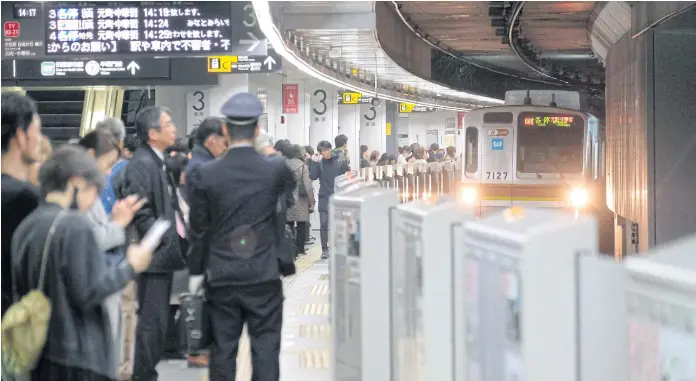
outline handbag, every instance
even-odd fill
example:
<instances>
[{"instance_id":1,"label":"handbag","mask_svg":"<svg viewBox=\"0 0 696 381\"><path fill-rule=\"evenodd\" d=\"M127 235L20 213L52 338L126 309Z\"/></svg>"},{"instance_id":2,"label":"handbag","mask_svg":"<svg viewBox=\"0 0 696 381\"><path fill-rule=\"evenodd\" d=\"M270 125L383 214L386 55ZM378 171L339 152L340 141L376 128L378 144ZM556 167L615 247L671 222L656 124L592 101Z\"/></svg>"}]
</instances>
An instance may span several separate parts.
<instances>
[{"instance_id":1,"label":"handbag","mask_svg":"<svg viewBox=\"0 0 696 381\"><path fill-rule=\"evenodd\" d=\"M302 171L300 177L298 181L298 195L302 197L307 197L308 195L306 187L305 188L304 177L306 165L303 164L301 168Z\"/></svg>"},{"instance_id":2,"label":"handbag","mask_svg":"<svg viewBox=\"0 0 696 381\"><path fill-rule=\"evenodd\" d=\"M59 222L67 212L64 210L59 213L50 226L43 248L40 266L40 271L37 288L30 291L15 303L11 305L2 319L1 329L2 341L2 378L8 380L27 377L37 365L46 342L52 310L51 302L44 293L45 282L50 244L53 238ZM13 280L17 278L13 276Z\"/></svg>"},{"instance_id":3,"label":"handbag","mask_svg":"<svg viewBox=\"0 0 696 381\"><path fill-rule=\"evenodd\" d=\"M186 333L184 337L186 352L189 354L197 354L209 347L212 342L212 334L210 324L210 318L204 291L202 286L200 291L194 294L188 293L182 294L180 298L179 324L183 324L185 328L181 330Z\"/></svg>"}]
</instances>

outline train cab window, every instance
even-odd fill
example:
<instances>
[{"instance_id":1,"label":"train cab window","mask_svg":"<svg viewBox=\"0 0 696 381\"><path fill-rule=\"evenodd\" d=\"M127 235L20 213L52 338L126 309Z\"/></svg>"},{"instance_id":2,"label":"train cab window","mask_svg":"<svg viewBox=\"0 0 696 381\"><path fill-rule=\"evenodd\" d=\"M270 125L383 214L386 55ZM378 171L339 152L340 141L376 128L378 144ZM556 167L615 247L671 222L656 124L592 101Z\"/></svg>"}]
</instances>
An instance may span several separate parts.
<instances>
[{"instance_id":1,"label":"train cab window","mask_svg":"<svg viewBox=\"0 0 696 381\"><path fill-rule=\"evenodd\" d=\"M513 114L510 112L488 112L483 115L483 124L506 124L508 125L513 123Z\"/></svg>"},{"instance_id":2,"label":"train cab window","mask_svg":"<svg viewBox=\"0 0 696 381\"><path fill-rule=\"evenodd\" d=\"M585 122L580 115L534 112L523 112L518 115L517 171L521 173L541 175L542 174L568 174L579 173L583 171L584 156Z\"/></svg>"},{"instance_id":3,"label":"train cab window","mask_svg":"<svg viewBox=\"0 0 696 381\"><path fill-rule=\"evenodd\" d=\"M479 138L478 129L475 127L467 127L465 132L464 163L466 173L473 173L477 172L478 168L478 142Z\"/></svg>"}]
</instances>

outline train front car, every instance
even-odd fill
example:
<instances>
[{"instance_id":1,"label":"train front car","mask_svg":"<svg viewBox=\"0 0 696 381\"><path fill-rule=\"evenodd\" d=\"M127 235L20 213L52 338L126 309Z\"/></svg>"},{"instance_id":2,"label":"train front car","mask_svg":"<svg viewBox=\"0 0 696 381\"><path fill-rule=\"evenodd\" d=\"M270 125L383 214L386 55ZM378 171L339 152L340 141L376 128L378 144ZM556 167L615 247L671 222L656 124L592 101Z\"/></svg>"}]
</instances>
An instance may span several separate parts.
<instances>
[{"instance_id":1,"label":"train front car","mask_svg":"<svg viewBox=\"0 0 696 381\"><path fill-rule=\"evenodd\" d=\"M468 112L464 119L464 129L460 146L463 150L461 171L462 179L459 195L462 202L478 206L482 216L513 206L552 208L566 208L579 212L591 212L596 208L604 208L604 188L600 185L603 141L595 116L583 112L561 108L526 105L517 107L512 105L479 109Z\"/></svg>"}]
</instances>

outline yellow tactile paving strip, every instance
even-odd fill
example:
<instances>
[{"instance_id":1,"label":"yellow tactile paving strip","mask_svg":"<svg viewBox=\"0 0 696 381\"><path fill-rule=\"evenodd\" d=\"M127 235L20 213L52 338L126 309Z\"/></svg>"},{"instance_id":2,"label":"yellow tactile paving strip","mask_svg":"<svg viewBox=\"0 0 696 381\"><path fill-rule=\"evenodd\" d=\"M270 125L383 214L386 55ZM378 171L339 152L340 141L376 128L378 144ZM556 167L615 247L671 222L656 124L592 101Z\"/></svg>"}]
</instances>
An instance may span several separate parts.
<instances>
[{"instance_id":1,"label":"yellow tactile paving strip","mask_svg":"<svg viewBox=\"0 0 696 381\"><path fill-rule=\"evenodd\" d=\"M330 339L331 335L331 324L308 324L304 325L299 325L299 334L301 338L320 339Z\"/></svg>"},{"instance_id":2,"label":"yellow tactile paving strip","mask_svg":"<svg viewBox=\"0 0 696 381\"><path fill-rule=\"evenodd\" d=\"M329 285L327 284L322 284L320 285L313 285L308 288L308 294L311 296L325 296L329 294Z\"/></svg>"},{"instance_id":3,"label":"yellow tactile paving strip","mask_svg":"<svg viewBox=\"0 0 696 381\"><path fill-rule=\"evenodd\" d=\"M307 350L302 352L299 357L300 364L300 368L304 370L321 369L329 369L331 360L329 350Z\"/></svg>"},{"instance_id":4,"label":"yellow tactile paving strip","mask_svg":"<svg viewBox=\"0 0 696 381\"><path fill-rule=\"evenodd\" d=\"M240 342L237 360L237 372L236 381L250 381L252 372L249 340L245 329ZM308 250L307 255L298 258L295 263L296 267L296 274L292 276L283 279L283 285L285 289L292 284L300 273L311 267L320 259L321 252L321 248L318 246ZM308 364L317 364L321 365L329 362L329 360L323 361L324 356L319 354L319 362L311 362L315 360L314 356ZM201 379L204 381L208 381L208 375L206 371Z\"/></svg>"}]
</instances>

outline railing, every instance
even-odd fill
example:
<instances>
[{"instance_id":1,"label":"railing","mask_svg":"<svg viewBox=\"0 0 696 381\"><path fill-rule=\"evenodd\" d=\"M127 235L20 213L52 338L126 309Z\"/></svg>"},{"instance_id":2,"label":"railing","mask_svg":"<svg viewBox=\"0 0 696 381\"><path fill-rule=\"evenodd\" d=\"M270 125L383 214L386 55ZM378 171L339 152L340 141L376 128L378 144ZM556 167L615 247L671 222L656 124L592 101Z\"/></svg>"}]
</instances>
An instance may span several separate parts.
<instances>
[{"instance_id":1,"label":"railing","mask_svg":"<svg viewBox=\"0 0 696 381\"><path fill-rule=\"evenodd\" d=\"M405 202L449 194L454 194L461 175L461 162L443 162L439 163L415 164L401 164L370 167L352 171L337 178L335 182L335 190L340 191L360 182L372 182L381 187L398 190L401 196L401 201Z\"/></svg>"}]
</instances>

